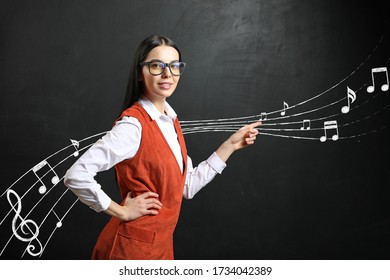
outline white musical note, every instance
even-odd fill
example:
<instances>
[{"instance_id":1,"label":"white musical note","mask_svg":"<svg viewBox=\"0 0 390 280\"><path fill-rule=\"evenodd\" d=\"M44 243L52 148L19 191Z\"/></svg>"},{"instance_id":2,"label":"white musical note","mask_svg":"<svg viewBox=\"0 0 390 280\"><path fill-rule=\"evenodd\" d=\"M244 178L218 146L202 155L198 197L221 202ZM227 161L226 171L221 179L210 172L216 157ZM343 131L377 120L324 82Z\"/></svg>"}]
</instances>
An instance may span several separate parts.
<instances>
[{"instance_id":1,"label":"white musical note","mask_svg":"<svg viewBox=\"0 0 390 280\"><path fill-rule=\"evenodd\" d=\"M289 107L289 105L285 102L283 100L283 111L281 113L282 116L284 116L286 112L286 109L290 108Z\"/></svg>"},{"instance_id":2,"label":"white musical note","mask_svg":"<svg viewBox=\"0 0 390 280\"><path fill-rule=\"evenodd\" d=\"M56 222L56 227L58 228L62 227L62 221L58 216L54 210L52 210L52 212L56 217L58 220L57 224Z\"/></svg>"},{"instance_id":3,"label":"white musical note","mask_svg":"<svg viewBox=\"0 0 390 280\"><path fill-rule=\"evenodd\" d=\"M73 153L74 157L77 157L79 154L78 147L79 149L79 142L76 140L70 139L70 140L76 151Z\"/></svg>"},{"instance_id":4,"label":"white musical note","mask_svg":"<svg viewBox=\"0 0 390 280\"><path fill-rule=\"evenodd\" d=\"M7 199L12 209L16 213L12 221L12 230L17 239L23 242L30 242L34 241L38 243L39 249L40 250L36 253L32 251L35 250L35 246L30 243L27 247L28 253L33 256L37 256L43 251L42 245L38 239L39 232L39 228L37 224L33 220L29 219L23 219L20 215L22 208L22 204L21 200L19 196L16 192L11 189L7 190ZM15 205L11 202L11 194L15 197L17 201ZM15 226L19 218L21 221L19 226ZM18 232L18 229L20 229L21 233L26 236L21 236ZM16 204L16 209L14 208Z\"/></svg>"},{"instance_id":5,"label":"white musical note","mask_svg":"<svg viewBox=\"0 0 390 280\"><path fill-rule=\"evenodd\" d=\"M38 171L40 171L43 167L48 166L50 171L54 173L54 175L51 180L52 184L55 185L59 182L59 178L55 171L54 170L46 160L44 160L38 164L35 166L34 166L32 170L33 172L41 183L42 184L39 188L38 190L40 194L44 194L47 190L47 188L42 179L45 175L44 173L42 176L40 176L38 175Z\"/></svg>"},{"instance_id":6,"label":"white musical note","mask_svg":"<svg viewBox=\"0 0 390 280\"><path fill-rule=\"evenodd\" d=\"M324 129L325 135L320 138L321 143L322 142L325 142L327 139L327 131L330 130L335 130L335 134L330 138L334 141L338 140L339 135L338 132L338 128L337 121L335 120L331 121L325 121L324 124Z\"/></svg>"},{"instance_id":7,"label":"white musical note","mask_svg":"<svg viewBox=\"0 0 390 280\"><path fill-rule=\"evenodd\" d=\"M348 104L347 106L343 106L341 110L344 114L348 113L350 110L350 106L356 99L356 95L354 91L347 86L347 98Z\"/></svg>"},{"instance_id":8,"label":"white musical note","mask_svg":"<svg viewBox=\"0 0 390 280\"><path fill-rule=\"evenodd\" d=\"M389 81L387 67L377 67L379 68L374 68L371 70L372 80L372 85L367 87L367 92L370 93L374 92L375 88L375 82L374 73L379 73L384 72L386 76L386 83L384 83L381 87L381 89L383 92L388 90L389 88Z\"/></svg>"},{"instance_id":9,"label":"white musical note","mask_svg":"<svg viewBox=\"0 0 390 280\"><path fill-rule=\"evenodd\" d=\"M261 114L259 121L262 121L267 120L267 113L264 112L262 113Z\"/></svg>"},{"instance_id":10,"label":"white musical note","mask_svg":"<svg viewBox=\"0 0 390 280\"><path fill-rule=\"evenodd\" d=\"M302 125L301 130L306 130L304 129L309 130L310 130L311 126L311 121L309 120L303 120L303 124Z\"/></svg>"}]
</instances>

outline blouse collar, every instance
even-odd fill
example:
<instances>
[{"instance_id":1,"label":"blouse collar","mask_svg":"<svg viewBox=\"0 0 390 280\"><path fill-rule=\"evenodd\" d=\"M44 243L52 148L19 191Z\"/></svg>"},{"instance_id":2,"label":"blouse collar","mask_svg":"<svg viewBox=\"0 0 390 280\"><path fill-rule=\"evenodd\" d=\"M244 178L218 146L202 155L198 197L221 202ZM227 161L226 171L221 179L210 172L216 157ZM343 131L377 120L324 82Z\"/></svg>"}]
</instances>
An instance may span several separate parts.
<instances>
[{"instance_id":1,"label":"blouse collar","mask_svg":"<svg viewBox=\"0 0 390 280\"><path fill-rule=\"evenodd\" d=\"M138 101L141 105L146 111L151 118L153 120L154 120L161 117L165 115L160 112L147 97L143 95L143 96L140 97L139 101ZM164 112L165 110L166 116L167 116L173 120L177 117L177 115L173 108L165 101Z\"/></svg>"}]
</instances>

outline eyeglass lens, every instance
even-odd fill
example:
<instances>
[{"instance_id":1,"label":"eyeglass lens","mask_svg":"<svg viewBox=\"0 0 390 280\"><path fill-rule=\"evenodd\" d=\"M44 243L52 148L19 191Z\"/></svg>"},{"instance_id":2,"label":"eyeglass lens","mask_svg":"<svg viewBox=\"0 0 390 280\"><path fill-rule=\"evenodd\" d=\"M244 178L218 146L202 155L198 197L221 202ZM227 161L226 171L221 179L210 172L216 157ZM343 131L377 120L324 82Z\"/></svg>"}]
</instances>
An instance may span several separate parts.
<instances>
[{"instance_id":1,"label":"eyeglass lens","mask_svg":"<svg viewBox=\"0 0 390 280\"><path fill-rule=\"evenodd\" d=\"M184 71L185 65L185 63L181 62L172 62L168 64L167 64L163 62L155 61L153 61L149 63L149 70L152 75L158 75L162 74L165 70L166 67L168 66L170 70L173 75L177 76L181 75Z\"/></svg>"}]
</instances>

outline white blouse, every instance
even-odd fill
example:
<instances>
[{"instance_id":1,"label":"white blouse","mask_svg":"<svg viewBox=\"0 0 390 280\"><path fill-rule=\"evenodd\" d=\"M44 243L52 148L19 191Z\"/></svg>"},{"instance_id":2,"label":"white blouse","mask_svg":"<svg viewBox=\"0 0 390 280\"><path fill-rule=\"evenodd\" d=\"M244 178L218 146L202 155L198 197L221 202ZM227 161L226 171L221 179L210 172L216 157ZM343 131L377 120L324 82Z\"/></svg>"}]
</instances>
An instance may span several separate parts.
<instances>
[{"instance_id":1,"label":"white blouse","mask_svg":"<svg viewBox=\"0 0 390 280\"><path fill-rule=\"evenodd\" d=\"M137 152L141 142L142 134L142 127L139 121L133 117L124 117L116 123L112 129L85 152L72 166L65 175L64 182L67 187L78 196L81 201L96 211L99 212L106 210L111 202L111 198L102 190L101 186L94 178L98 172L108 170L121 161L134 157ZM187 157L187 171L183 195L185 199L190 199L216 176L222 172L226 165L215 152L207 159L194 168L190 157ZM165 111L166 115L160 113L150 101L145 96L138 101L152 119L156 121L174 154L183 173L183 160L180 147L174 125L174 121L177 116L175 112L167 102L165 104Z\"/></svg>"}]
</instances>

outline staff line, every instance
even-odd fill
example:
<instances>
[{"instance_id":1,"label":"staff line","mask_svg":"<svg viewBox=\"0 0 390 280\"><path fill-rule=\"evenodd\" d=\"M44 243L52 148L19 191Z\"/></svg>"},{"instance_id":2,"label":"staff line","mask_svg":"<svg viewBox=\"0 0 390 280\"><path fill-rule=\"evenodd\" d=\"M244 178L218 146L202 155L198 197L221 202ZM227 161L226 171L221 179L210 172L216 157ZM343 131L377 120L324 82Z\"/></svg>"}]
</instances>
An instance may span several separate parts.
<instances>
[{"instance_id":1,"label":"staff line","mask_svg":"<svg viewBox=\"0 0 390 280\"><path fill-rule=\"evenodd\" d=\"M46 242L43 248L42 252L39 257L39 259L42 255L48 244L55 232L58 228L59 227L54 227L53 231L52 232ZM79 200L78 197L74 202L68 209L67 211L62 218L61 221L64 220L67 215L74 206Z\"/></svg>"},{"instance_id":2,"label":"staff line","mask_svg":"<svg viewBox=\"0 0 390 280\"><path fill-rule=\"evenodd\" d=\"M51 213L54 213L57 218L60 221L58 222L62 222L62 221L64 217L61 218L61 219L55 214L54 209L59 202L69 190L70 189L65 189L61 196L60 196L51 208L47 213L43 220L41 222L39 226L40 229L41 227L44 223ZM23 258L23 256L27 250L27 246L22 256ZM62 181L64 177L65 176L63 176L60 181ZM33 240L32 240L29 243L30 245ZM43 249L41 253L40 255L42 255L43 251ZM79 199L76 199L76 203L78 200ZM74 204L75 203L71 204L74 205ZM56 227L58 228L57 225Z\"/></svg>"},{"instance_id":3,"label":"staff line","mask_svg":"<svg viewBox=\"0 0 390 280\"><path fill-rule=\"evenodd\" d=\"M241 127L246 124L248 123L246 122L236 122L233 124L229 124L223 123L219 125L217 124L209 125L194 127L187 128L183 128L183 133L190 131L195 131L208 129L221 128L237 128ZM313 119L309 119L311 123L335 117L342 115L345 115L342 113L339 113L331 115ZM284 125L301 124L302 120L294 122L278 123L268 124L268 126ZM263 124L261 130L264 131L272 131L277 130L282 131L301 130L299 129L279 129L263 128L266 124ZM349 111L351 111L360 107L368 103L371 100L367 100L362 103L356 106ZM386 109L389 105L385 105L382 109L377 111L378 112L373 113L374 115ZM360 121L360 120L349 123L345 124L344 125L344 126ZM371 117L369 115L362 120L369 118ZM337 101L333 103L337 103L339 101ZM378 96L376 95L372 97ZM297 116L298 114L294 115Z\"/></svg>"},{"instance_id":4,"label":"staff line","mask_svg":"<svg viewBox=\"0 0 390 280\"><path fill-rule=\"evenodd\" d=\"M25 217L25 218L29 218L28 217L31 213L38 205L50 192L55 187L56 187L61 180L58 181L58 182L54 184L52 188L51 188L46 192L44 193L37 203L33 207L30 211ZM37 185L40 181L41 180L37 180L28 190L24 192L24 193L20 198L21 200ZM61 161L57 163L53 166L53 170L54 169L70 158L74 157L73 156L73 154L71 154ZM12 211L12 209L9 210L9 211L0 223L0 227L4 221ZM81 151L87 149L95 143L92 143L78 150ZM48 174L51 172L50 170L46 172L41 178L42 179ZM31 168L27 173L30 171L32 171L33 168ZM8 191L10 188L7 189L7 190Z\"/></svg>"},{"instance_id":5,"label":"staff line","mask_svg":"<svg viewBox=\"0 0 390 280\"><path fill-rule=\"evenodd\" d=\"M27 171L12 184L0 195L1 198L4 194L6 194L8 190L12 188L13 186L14 185L31 171L32 171L32 168ZM44 159L41 161L43 161L47 160L61 152L73 146L72 144L71 144L67 146L50 155ZM108 132L103 132L90 136L78 141L80 143L92 138L93 138L104 134Z\"/></svg>"},{"instance_id":6,"label":"staff line","mask_svg":"<svg viewBox=\"0 0 390 280\"><path fill-rule=\"evenodd\" d=\"M225 124L240 124L244 125L253 122L257 121L261 121L263 122L262 127L266 126L277 125L281 123L269 123L269 121L284 119L287 119L316 112L324 109L339 103L343 101L349 97L343 97L338 100L317 108L289 115L273 118L268 118L264 120L258 119L249 120L245 121L225 122L223 121L219 122L199 123L186 124L182 125L182 129L185 130L191 128L191 126L202 125L202 126ZM357 90L354 92L358 92L368 84L366 83L363 85ZM367 103L367 99L364 103L361 104L363 104ZM376 93L373 97L377 97ZM356 108L360 106L355 106ZM286 123L284 124L288 124L290 123Z\"/></svg>"}]
</instances>

